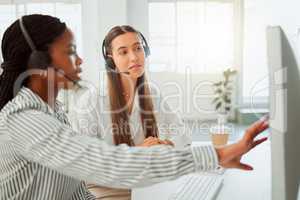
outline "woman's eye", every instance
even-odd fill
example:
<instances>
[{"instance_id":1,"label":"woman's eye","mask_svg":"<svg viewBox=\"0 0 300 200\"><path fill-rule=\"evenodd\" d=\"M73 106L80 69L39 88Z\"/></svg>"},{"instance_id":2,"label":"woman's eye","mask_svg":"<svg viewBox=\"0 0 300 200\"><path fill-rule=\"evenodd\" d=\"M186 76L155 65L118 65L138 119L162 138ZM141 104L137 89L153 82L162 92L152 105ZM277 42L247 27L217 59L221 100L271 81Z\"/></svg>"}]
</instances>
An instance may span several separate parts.
<instances>
[{"instance_id":1,"label":"woman's eye","mask_svg":"<svg viewBox=\"0 0 300 200\"><path fill-rule=\"evenodd\" d=\"M141 51L143 48L141 46L137 46L136 49L136 51Z\"/></svg>"},{"instance_id":2,"label":"woman's eye","mask_svg":"<svg viewBox=\"0 0 300 200\"><path fill-rule=\"evenodd\" d=\"M127 53L127 51L125 50L121 51L118 53L121 55L126 55Z\"/></svg>"},{"instance_id":3,"label":"woman's eye","mask_svg":"<svg viewBox=\"0 0 300 200\"><path fill-rule=\"evenodd\" d=\"M72 50L71 49L68 53L71 55L76 55L78 53L76 51Z\"/></svg>"},{"instance_id":4,"label":"woman's eye","mask_svg":"<svg viewBox=\"0 0 300 200\"><path fill-rule=\"evenodd\" d=\"M68 54L71 55L77 55L77 49L75 44L71 44L68 49Z\"/></svg>"},{"instance_id":5,"label":"woman's eye","mask_svg":"<svg viewBox=\"0 0 300 200\"><path fill-rule=\"evenodd\" d=\"M68 51L68 54L71 55L76 55L77 53L76 48L72 47L74 48L70 48Z\"/></svg>"}]
</instances>

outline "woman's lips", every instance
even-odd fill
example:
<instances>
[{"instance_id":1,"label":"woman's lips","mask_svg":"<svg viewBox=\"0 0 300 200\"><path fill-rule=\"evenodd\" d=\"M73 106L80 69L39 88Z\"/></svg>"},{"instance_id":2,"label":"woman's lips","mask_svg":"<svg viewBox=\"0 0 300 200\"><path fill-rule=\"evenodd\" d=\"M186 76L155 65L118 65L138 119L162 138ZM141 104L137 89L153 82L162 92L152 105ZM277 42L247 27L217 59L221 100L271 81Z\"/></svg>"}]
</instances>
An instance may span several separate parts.
<instances>
[{"instance_id":1,"label":"woman's lips","mask_svg":"<svg viewBox=\"0 0 300 200\"><path fill-rule=\"evenodd\" d=\"M141 66L143 65L136 64L138 65L133 65L128 68L131 69L142 67Z\"/></svg>"},{"instance_id":2,"label":"woman's lips","mask_svg":"<svg viewBox=\"0 0 300 200\"><path fill-rule=\"evenodd\" d=\"M74 74L73 73L74 78L80 80L81 78L82 73L82 69L80 68L78 68Z\"/></svg>"}]
</instances>

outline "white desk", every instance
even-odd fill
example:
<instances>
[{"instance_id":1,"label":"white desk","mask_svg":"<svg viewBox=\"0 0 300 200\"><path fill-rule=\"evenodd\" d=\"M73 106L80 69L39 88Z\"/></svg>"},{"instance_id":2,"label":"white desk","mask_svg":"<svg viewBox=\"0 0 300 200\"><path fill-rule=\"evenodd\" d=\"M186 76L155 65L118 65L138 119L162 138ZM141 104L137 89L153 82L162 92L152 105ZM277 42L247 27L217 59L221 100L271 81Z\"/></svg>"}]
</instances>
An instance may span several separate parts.
<instances>
[{"instance_id":1,"label":"white desk","mask_svg":"<svg viewBox=\"0 0 300 200\"><path fill-rule=\"evenodd\" d=\"M243 162L251 164L254 168L254 171L248 172L247 171L235 170L232 169L225 172L225 178L221 189L216 199L217 200L271 200L271 174L270 145L269 141L258 147L247 154L243 160ZM152 186L143 188L133 189L132 196L132 200L151 200L156 199L163 200L167 200L171 193L175 192L179 184L181 179L180 178L174 181L169 181L164 183L160 183ZM203 143L197 141L197 145Z\"/></svg>"}]
</instances>

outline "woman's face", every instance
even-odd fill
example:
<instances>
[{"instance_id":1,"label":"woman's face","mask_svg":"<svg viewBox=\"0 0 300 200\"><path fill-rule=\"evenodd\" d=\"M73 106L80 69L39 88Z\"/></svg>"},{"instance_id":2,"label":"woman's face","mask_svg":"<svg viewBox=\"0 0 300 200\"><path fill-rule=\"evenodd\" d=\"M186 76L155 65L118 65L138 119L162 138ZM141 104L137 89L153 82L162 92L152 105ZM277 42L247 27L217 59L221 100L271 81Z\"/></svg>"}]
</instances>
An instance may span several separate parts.
<instances>
[{"instance_id":1,"label":"woman's face","mask_svg":"<svg viewBox=\"0 0 300 200\"><path fill-rule=\"evenodd\" d=\"M112 48L112 54L111 56L115 64L117 69L116 70L120 72L129 72L129 76L134 79L141 77L144 73L145 59L145 55L143 47L140 39L137 33L128 32L121 35L120 35L113 39L111 44Z\"/></svg>"},{"instance_id":2,"label":"woman's face","mask_svg":"<svg viewBox=\"0 0 300 200\"><path fill-rule=\"evenodd\" d=\"M55 73L55 77L56 83L57 83L59 88L65 88L65 89L69 88L73 86L73 82L67 79L70 79L76 82L80 80L80 76L79 75L82 71L80 67L82 63L82 59L77 55L75 42L74 41L74 37L72 32L68 29L66 29L66 31L50 45L50 47L49 51L52 61L51 65L61 72L59 73Z\"/></svg>"}]
</instances>

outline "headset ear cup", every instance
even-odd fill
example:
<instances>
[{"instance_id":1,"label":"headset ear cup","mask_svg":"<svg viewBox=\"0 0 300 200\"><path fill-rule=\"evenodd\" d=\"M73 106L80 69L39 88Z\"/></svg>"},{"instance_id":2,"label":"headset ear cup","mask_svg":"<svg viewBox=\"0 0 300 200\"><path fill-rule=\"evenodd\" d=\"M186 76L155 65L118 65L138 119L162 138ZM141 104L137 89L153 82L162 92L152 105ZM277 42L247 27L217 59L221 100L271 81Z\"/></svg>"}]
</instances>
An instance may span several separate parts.
<instances>
[{"instance_id":1,"label":"headset ear cup","mask_svg":"<svg viewBox=\"0 0 300 200\"><path fill-rule=\"evenodd\" d=\"M115 67L113 59L108 57L108 58L105 59L106 65L107 68L110 69L114 69L114 65Z\"/></svg>"},{"instance_id":2,"label":"headset ear cup","mask_svg":"<svg viewBox=\"0 0 300 200\"><path fill-rule=\"evenodd\" d=\"M150 49L150 48L145 37L144 36L141 32L138 32L138 33L140 36L143 42L143 47L145 55L145 57L146 57L150 56L150 52L151 54Z\"/></svg>"},{"instance_id":3,"label":"headset ear cup","mask_svg":"<svg viewBox=\"0 0 300 200\"><path fill-rule=\"evenodd\" d=\"M46 69L50 66L51 62L51 58L49 54L47 52L43 51L33 51L30 56L28 61L28 65L29 69L33 69L31 68L38 69Z\"/></svg>"},{"instance_id":4,"label":"headset ear cup","mask_svg":"<svg viewBox=\"0 0 300 200\"><path fill-rule=\"evenodd\" d=\"M143 46L145 54L146 57L150 56L150 50L149 46Z\"/></svg>"}]
</instances>

